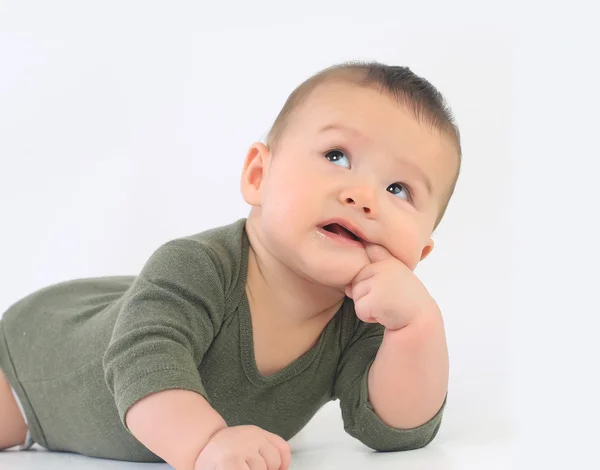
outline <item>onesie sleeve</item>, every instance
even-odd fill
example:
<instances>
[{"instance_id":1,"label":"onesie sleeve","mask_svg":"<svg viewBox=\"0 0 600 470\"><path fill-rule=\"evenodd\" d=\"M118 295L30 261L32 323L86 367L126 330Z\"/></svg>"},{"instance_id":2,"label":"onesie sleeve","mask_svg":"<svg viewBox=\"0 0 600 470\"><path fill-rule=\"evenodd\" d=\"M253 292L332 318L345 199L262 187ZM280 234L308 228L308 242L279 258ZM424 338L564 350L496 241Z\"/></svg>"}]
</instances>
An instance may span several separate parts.
<instances>
[{"instance_id":1,"label":"onesie sleeve","mask_svg":"<svg viewBox=\"0 0 600 470\"><path fill-rule=\"evenodd\" d=\"M120 420L126 428L125 416L130 407L149 394L169 389L183 389L196 392L208 399L197 368L221 325L225 308L224 274L220 262L209 248L198 242L187 239L176 239L162 245L150 257L128 291L124 295L110 341L103 357L104 376L107 386L114 397Z\"/></svg>"},{"instance_id":2,"label":"onesie sleeve","mask_svg":"<svg viewBox=\"0 0 600 470\"><path fill-rule=\"evenodd\" d=\"M446 399L435 416L421 426L409 429L401 429L390 427L377 416L369 400L368 381L368 374L383 338L384 327L379 324L364 323L357 318L354 333L342 354L338 368L334 388L335 397L339 399L345 431L352 436L371 448L378 451L401 451L418 449L427 445L434 439L440 427Z\"/></svg>"}]
</instances>

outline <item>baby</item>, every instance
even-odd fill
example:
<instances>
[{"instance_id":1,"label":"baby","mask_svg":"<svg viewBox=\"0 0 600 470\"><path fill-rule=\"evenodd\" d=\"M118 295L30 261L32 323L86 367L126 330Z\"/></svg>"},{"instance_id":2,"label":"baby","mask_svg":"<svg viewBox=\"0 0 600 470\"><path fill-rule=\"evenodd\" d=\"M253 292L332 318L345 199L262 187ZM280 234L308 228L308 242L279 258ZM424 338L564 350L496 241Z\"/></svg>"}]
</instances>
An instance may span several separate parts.
<instances>
[{"instance_id":1,"label":"baby","mask_svg":"<svg viewBox=\"0 0 600 470\"><path fill-rule=\"evenodd\" d=\"M265 141L251 145L243 166L241 193L251 208L248 218L164 243L150 256L138 276L118 276L72 280L41 289L11 305L0 322L0 448L28 448L35 442L50 450L73 452L95 457L144 462L166 462L179 470L277 470L290 468L289 439L299 432L325 403L339 398L345 431L376 451L399 451L424 447L437 435L446 401L448 378L448 355L441 309L412 271L433 249L432 233L442 219L458 178L461 157L460 134L440 92L408 68L376 63L351 62L330 67L309 78L290 95Z\"/></svg>"}]
</instances>

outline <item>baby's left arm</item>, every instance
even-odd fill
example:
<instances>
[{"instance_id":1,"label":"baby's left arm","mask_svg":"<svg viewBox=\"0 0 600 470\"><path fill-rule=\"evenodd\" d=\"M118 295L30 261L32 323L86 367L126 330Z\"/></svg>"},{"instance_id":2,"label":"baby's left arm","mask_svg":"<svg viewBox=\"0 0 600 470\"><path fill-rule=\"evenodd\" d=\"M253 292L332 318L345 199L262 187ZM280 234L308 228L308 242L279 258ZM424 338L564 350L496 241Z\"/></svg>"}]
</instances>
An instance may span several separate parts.
<instances>
[{"instance_id":1,"label":"baby's left arm","mask_svg":"<svg viewBox=\"0 0 600 470\"><path fill-rule=\"evenodd\" d=\"M408 389L411 385L409 376L403 376L403 371L396 365L411 362L411 356L398 359L398 355L411 354L408 349L394 351L386 346L384 356L383 349L384 327L380 324L365 323L354 317L354 326L348 325L348 329L352 329L351 337L345 341L345 348L340 359L334 385L334 394L339 400L346 432L374 450L383 451L399 451L412 450L426 446L434 439L440 428L445 402L439 407L439 411L429 420L424 416L418 426L411 427L403 426L397 427L388 425L390 413L394 414L399 410L410 409L413 391ZM382 402L377 401L377 413L374 406L370 380L371 372L377 356L386 362L381 362L380 372L385 375L381 381L377 375L378 385L391 402L385 402L381 408ZM347 320L351 321L352 312L348 312ZM432 372L420 370L424 375ZM392 355L387 356L387 351L396 353ZM391 384L382 380L390 380Z\"/></svg>"},{"instance_id":2,"label":"baby's left arm","mask_svg":"<svg viewBox=\"0 0 600 470\"><path fill-rule=\"evenodd\" d=\"M343 410L353 406L344 405L341 395L345 395L345 401L354 403L353 408L361 410L366 405L381 422L377 423L368 412L347 414L355 436L364 441L369 439L366 427L373 427L386 443L384 447L397 450L421 447L430 442L438 431L447 393L448 377L448 355L442 316L437 304L420 281L411 270L382 246L370 244L366 246L371 263L362 269L346 290L347 295L353 298L356 316L371 327L371 331L382 331L383 338L375 357L364 370L359 388L355 386L340 394ZM361 354L364 360L366 351L361 351L357 340L345 354ZM369 352L373 351L374 339L363 332L359 341L370 345ZM360 361L354 358L346 360L359 367ZM341 368L341 375L350 374L347 366ZM355 421L360 413L363 424ZM381 446L376 439L375 446Z\"/></svg>"},{"instance_id":3,"label":"baby's left arm","mask_svg":"<svg viewBox=\"0 0 600 470\"><path fill-rule=\"evenodd\" d=\"M397 428L413 428L429 421L440 409L447 393L448 377L448 355L442 315L432 310L400 330L385 330L382 343L368 374L369 399L376 414L389 426Z\"/></svg>"}]
</instances>

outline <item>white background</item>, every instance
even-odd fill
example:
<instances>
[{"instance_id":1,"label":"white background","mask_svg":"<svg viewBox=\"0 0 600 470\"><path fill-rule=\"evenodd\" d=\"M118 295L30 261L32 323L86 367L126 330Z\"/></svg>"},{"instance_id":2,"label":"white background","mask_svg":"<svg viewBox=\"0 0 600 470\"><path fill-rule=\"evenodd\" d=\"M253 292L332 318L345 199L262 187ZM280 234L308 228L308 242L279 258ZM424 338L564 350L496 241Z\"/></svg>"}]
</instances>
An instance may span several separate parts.
<instances>
[{"instance_id":1,"label":"white background","mask_svg":"<svg viewBox=\"0 0 600 470\"><path fill-rule=\"evenodd\" d=\"M600 310L593 297L599 278L597 272L598 195L593 188L598 172L598 46L590 28L594 13L571 4L568 12L539 5L495 7L478 2L412 5L389 1L359 6L348 2L245 2L207 7L195 2L0 2L0 311L35 289L70 278L137 273L153 250L165 241L230 222L249 213L239 191L240 168L250 143L263 139L289 93L308 76L331 64L357 59L407 66L432 82L445 96L460 126L464 156L462 174L444 221L435 234L436 249L416 270L444 311L451 359L449 402L441 431L430 446L414 452L374 455L344 434L337 404L327 405L292 443L295 469L372 468L501 469L581 463L589 469L600 463L586 454L594 443L598 407L593 388L598 377L593 352ZM85 469L127 469L147 466L42 452L0 453L0 468L38 469L73 464Z\"/></svg>"}]
</instances>

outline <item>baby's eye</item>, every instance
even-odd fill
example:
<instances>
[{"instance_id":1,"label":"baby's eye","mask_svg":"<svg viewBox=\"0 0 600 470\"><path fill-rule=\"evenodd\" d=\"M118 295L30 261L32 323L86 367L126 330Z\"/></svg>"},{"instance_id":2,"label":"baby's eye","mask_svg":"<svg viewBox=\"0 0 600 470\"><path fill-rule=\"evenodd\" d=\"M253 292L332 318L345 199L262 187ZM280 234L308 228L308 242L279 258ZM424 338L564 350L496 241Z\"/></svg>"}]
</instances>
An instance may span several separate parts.
<instances>
[{"instance_id":1,"label":"baby's eye","mask_svg":"<svg viewBox=\"0 0 600 470\"><path fill-rule=\"evenodd\" d=\"M344 166L342 167L350 168L350 164L348 156L345 155L345 153L339 150L331 150L325 154L325 158L332 162L333 163L339 166ZM343 161L344 159L347 160L347 166L343 164L339 164L339 162Z\"/></svg>"},{"instance_id":2,"label":"baby's eye","mask_svg":"<svg viewBox=\"0 0 600 470\"><path fill-rule=\"evenodd\" d=\"M404 185L400 183L392 183L387 189L387 191L395 195L403 195L398 197L400 197L408 201L410 200L410 193L407 187Z\"/></svg>"}]
</instances>

